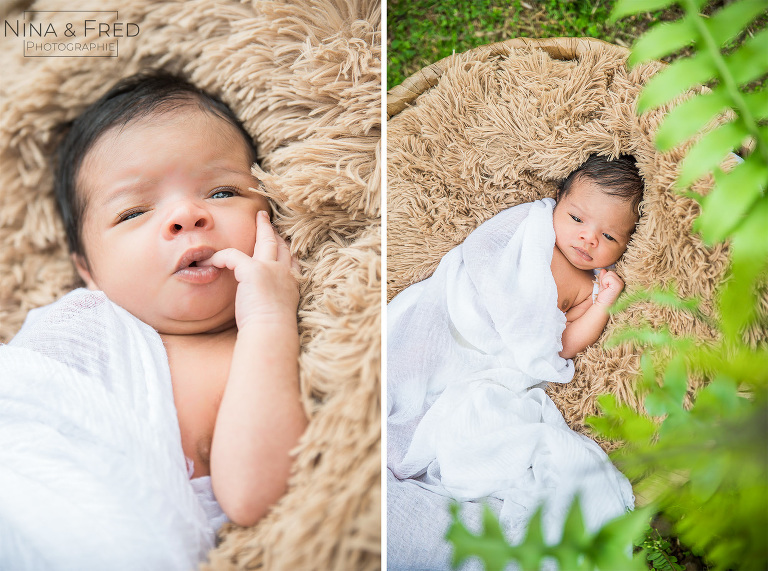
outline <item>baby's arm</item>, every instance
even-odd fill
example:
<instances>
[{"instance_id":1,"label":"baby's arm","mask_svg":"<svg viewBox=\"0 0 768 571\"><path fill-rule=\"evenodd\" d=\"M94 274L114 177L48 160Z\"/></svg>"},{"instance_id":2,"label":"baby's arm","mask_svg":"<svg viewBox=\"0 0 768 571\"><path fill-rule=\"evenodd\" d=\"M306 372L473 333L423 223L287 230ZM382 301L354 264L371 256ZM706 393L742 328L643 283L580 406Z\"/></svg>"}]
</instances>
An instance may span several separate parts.
<instances>
[{"instance_id":1,"label":"baby's arm","mask_svg":"<svg viewBox=\"0 0 768 571\"><path fill-rule=\"evenodd\" d=\"M597 341L608 322L609 316L608 309L614 302L623 289L624 284L620 277L613 271L601 270L598 278L600 287L596 300L593 305L591 296L567 312L567 324L562 336L563 350L558 354L565 359L574 357L588 346Z\"/></svg>"},{"instance_id":2,"label":"baby's arm","mask_svg":"<svg viewBox=\"0 0 768 571\"><path fill-rule=\"evenodd\" d=\"M299 342L297 324L298 287L291 273L292 261L287 243L275 233L265 212L258 212L257 239L253 258L235 249L227 249L216 253L210 260L211 265L232 269L239 284L236 296L236 317L238 332L228 381L217 416L211 451L211 476L214 493L223 510L232 521L243 526L254 525L285 491L292 461L289 451L296 446L307 422L300 400L298 377Z\"/></svg>"}]
</instances>

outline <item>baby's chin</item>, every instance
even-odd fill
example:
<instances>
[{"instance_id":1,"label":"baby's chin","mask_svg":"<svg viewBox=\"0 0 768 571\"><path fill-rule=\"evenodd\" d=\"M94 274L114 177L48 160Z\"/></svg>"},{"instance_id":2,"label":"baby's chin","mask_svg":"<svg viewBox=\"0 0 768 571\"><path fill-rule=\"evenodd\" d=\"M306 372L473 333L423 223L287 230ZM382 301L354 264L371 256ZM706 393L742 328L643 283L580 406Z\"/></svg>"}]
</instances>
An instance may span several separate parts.
<instances>
[{"instance_id":1,"label":"baby's chin","mask_svg":"<svg viewBox=\"0 0 768 571\"><path fill-rule=\"evenodd\" d=\"M236 326L234 302L221 307L203 307L199 306L192 309L165 311L138 317L158 331L162 335L189 335L215 333L228 330Z\"/></svg>"}]
</instances>

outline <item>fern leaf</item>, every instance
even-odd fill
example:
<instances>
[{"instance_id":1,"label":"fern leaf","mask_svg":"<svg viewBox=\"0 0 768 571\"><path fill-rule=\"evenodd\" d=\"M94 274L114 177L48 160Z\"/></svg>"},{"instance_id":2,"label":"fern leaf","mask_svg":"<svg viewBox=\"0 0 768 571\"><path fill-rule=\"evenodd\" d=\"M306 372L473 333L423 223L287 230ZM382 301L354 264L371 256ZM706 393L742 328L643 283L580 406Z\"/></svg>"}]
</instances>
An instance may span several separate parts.
<instances>
[{"instance_id":1,"label":"fern leaf","mask_svg":"<svg viewBox=\"0 0 768 571\"><path fill-rule=\"evenodd\" d=\"M734 79L738 85L743 85L761 77L768 72L768 38L768 27L745 41L743 45L737 50L725 58L726 66L730 69L733 74Z\"/></svg>"},{"instance_id":2,"label":"fern leaf","mask_svg":"<svg viewBox=\"0 0 768 571\"><path fill-rule=\"evenodd\" d=\"M684 359L682 354L677 354L670 362L667 367L664 377L664 389L671 399L678 407L682 408L684 398L687 392L688 384L688 377Z\"/></svg>"},{"instance_id":3,"label":"fern leaf","mask_svg":"<svg viewBox=\"0 0 768 571\"><path fill-rule=\"evenodd\" d=\"M616 4L611 15L611 20L614 22L619 19L635 13L652 11L666 8L674 2L674 0L619 0Z\"/></svg>"},{"instance_id":4,"label":"fern leaf","mask_svg":"<svg viewBox=\"0 0 768 571\"><path fill-rule=\"evenodd\" d=\"M647 527L652 513L650 507L645 507L623 515L612 520L603 526L592 541L593 545L599 547L590 553L598 569L605 571L616 570L638 570L647 569L640 558L632 558L622 546L623 543L637 543L642 536L643 530Z\"/></svg>"},{"instance_id":5,"label":"fern leaf","mask_svg":"<svg viewBox=\"0 0 768 571\"><path fill-rule=\"evenodd\" d=\"M453 517L453 521L446 535L446 539L453 544L453 566L456 567L467 558L474 555L480 557L487 571L501 571L511 556L510 550L512 549L503 538L498 536L494 528L499 528L499 524L486 504L484 508L484 520L486 527L480 535L474 535L458 520L458 504L453 503L450 508ZM490 520L491 524L489 529L488 524Z\"/></svg>"},{"instance_id":6,"label":"fern leaf","mask_svg":"<svg viewBox=\"0 0 768 571\"><path fill-rule=\"evenodd\" d=\"M702 129L729 106L729 99L724 89L718 89L713 92L692 97L671 110L669 114L665 117L656 134L655 141L658 149L664 152L669 150L688 139Z\"/></svg>"},{"instance_id":7,"label":"fern leaf","mask_svg":"<svg viewBox=\"0 0 768 571\"><path fill-rule=\"evenodd\" d=\"M539 506L527 524L527 530L525 538L518 547L516 558L523 571L538 571L542 557L546 555L546 546L543 531L543 506Z\"/></svg>"},{"instance_id":8,"label":"fern leaf","mask_svg":"<svg viewBox=\"0 0 768 571\"><path fill-rule=\"evenodd\" d=\"M641 346L662 347L673 343L674 339L667 328L663 328L658 330L647 327L638 327L640 328L622 329L613 333L605 344L608 349L624 343L630 342L637 346Z\"/></svg>"},{"instance_id":9,"label":"fern leaf","mask_svg":"<svg viewBox=\"0 0 768 571\"><path fill-rule=\"evenodd\" d=\"M587 424L594 428L598 433L607 438L618 440L624 440L629 443L645 444L651 441L658 429L657 425L645 415L638 414L627 406L620 406L612 394L604 394L597 398L598 407L604 416L591 416L586 419Z\"/></svg>"},{"instance_id":10,"label":"fern leaf","mask_svg":"<svg viewBox=\"0 0 768 571\"><path fill-rule=\"evenodd\" d=\"M679 310L695 311L699 308L700 302L697 298L684 299L680 298L673 284L666 288L656 288L648 290L639 289L627 294L622 295L618 302L611 309L611 313L618 313L625 310L632 305L644 301L651 301L664 307L668 307Z\"/></svg>"},{"instance_id":11,"label":"fern leaf","mask_svg":"<svg viewBox=\"0 0 768 571\"><path fill-rule=\"evenodd\" d=\"M768 199L760 199L751 210L750 215L735 231L731 243L731 278L723 288L719 303L722 322L723 333L730 339L736 339L745 326L749 324L754 317L757 300L754 284L756 279L768 264L768 240L766 240L766 228L768 228Z\"/></svg>"},{"instance_id":12,"label":"fern leaf","mask_svg":"<svg viewBox=\"0 0 768 571\"><path fill-rule=\"evenodd\" d=\"M638 380L639 395L642 392L647 392L650 388L654 386L656 377L656 368L650 353L648 352L642 352L640 359L640 366L641 374Z\"/></svg>"},{"instance_id":13,"label":"fern leaf","mask_svg":"<svg viewBox=\"0 0 768 571\"><path fill-rule=\"evenodd\" d=\"M696 28L690 24L690 19L686 18L675 22L659 24L640 37L633 45L631 54L627 62L632 67L644 62L659 59L688 45L694 41Z\"/></svg>"},{"instance_id":14,"label":"fern leaf","mask_svg":"<svg viewBox=\"0 0 768 571\"><path fill-rule=\"evenodd\" d=\"M749 135L748 131L738 122L731 122L714 129L703 136L689 152L681 164L678 179L676 183L677 188L686 188L700 178L717 167L729 152L738 147Z\"/></svg>"},{"instance_id":15,"label":"fern leaf","mask_svg":"<svg viewBox=\"0 0 768 571\"><path fill-rule=\"evenodd\" d=\"M655 108L667 103L692 88L708 81L715 77L716 70L712 56L707 52L701 52L690 58L676 61L650 79L643 90L638 100L638 112L642 113L647 110Z\"/></svg>"},{"instance_id":16,"label":"fern leaf","mask_svg":"<svg viewBox=\"0 0 768 571\"><path fill-rule=\"evenodd\" d=\"M737 35L752 21L768 9L768 4L763 0L743 0L729 5L720 10L710 18L704 22L717 45L722 46Z\"/></svg>"},{"instance_id":17,"label":"fern leaf","mask_svg":"<svg viewBox=\"0 0 768 571\"><path fill-rule=\"evenodd\" d=\"M743 407L745 399L738 396L738 388L735 381L723 375L719 375L698 393L696 400L692 409L692 414L702 418L710 418L714 415L719 415L732 413L740 407Z\"/></svg>"},{"instance_id":18,"label":"fern leaf","mask_svg":"<svg viewBox=\"0 0 768 571\"><path fill-rule=\"evenodd\" d=\"M672 412L676 411L676 404L662 388L655 387L647 394L643 402L643 406L648 414L655 417L662 417Z\"/></svg>"},{"instance_id":19,"label":"fern leaf","mask_svg":"<svg viewBox=\"0 0 768 571\"><path fill-rule=\"evenodd\" d=\"M750 93L743 95L745 103L747 106L754 119L758 121L768 118L768 90L765 91Z\"/></svg>"},{"instance_id":20,"label":"fern leaf","mask_svg":"<svg viewBox=\"0 0 768 571\"><path fill-rule=\"evenodd\" d=\"M569 538L571 543L579 544L583 542L587 537L580 500L577 495L573 501L565 521L563 533L563 539Z\"/></svg>"},{"instance_id":21,"label":"fern leaf","mask_svg":"<svg viewBox=\"0 0 768 571\"><path fill-rule=\"evenodd\" d=\"M716 185L710 194L704 198L700 215L694 222L694 230L700 232L705 242L710 245L724 240L737 226L759 197L768 183L768 166L762 160L757 153L753 153L743 163L738 165L729 173L715 172L715 179Z\"/></svg>"}]
</instances>

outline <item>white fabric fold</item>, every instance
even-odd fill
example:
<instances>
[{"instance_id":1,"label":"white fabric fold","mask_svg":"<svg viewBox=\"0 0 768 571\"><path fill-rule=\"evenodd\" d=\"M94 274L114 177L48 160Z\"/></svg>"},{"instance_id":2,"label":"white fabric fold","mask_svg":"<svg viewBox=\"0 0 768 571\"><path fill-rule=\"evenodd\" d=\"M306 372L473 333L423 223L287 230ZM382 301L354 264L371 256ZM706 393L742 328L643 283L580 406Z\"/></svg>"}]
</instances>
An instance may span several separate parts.
<instances>
[{"instance_id":1,"label":"white fabric fold","mask_svg":"<svg viewBox=\"0 0 768 571\"><path fill-rule=\"evenodd\" d=\"M8 345L0 346L0 567L11 569L89 570L114 569L194 569L214 544L214 533L190 483L183 454L166 353L157 332L108 300L103 293L80 290L74 291L52 305L31 312L22 329Z\"/></svg>"},{"instance_id":2,"label":"white fabric fold","mask_svg":"<svg viewBox=\"0 0 768 571\"><path fill-rule=\"evenodd\" d=\"M478 227L466 240L443 257L433 276L402 291L388 306L387 409L387 466L397 479L417 485L424 494L437 494L468 503L489 497L501 500L500 519L511 540L520 540L528 519L540 504L545 504L545 538L553 543L560 537L566 511L575 494L580 494L587 527L593 529L633 507L632 488L595 442L569 429L557 408L541 388L545 382L570 382L574 371L572 362L558 356L566 320L557 305L557 290L550 268L555 240L552 218L554 200L545 199L507 209ZM396 562L396 551L426 550L435 554L432 568L447 568L447 555L442 534L413 528L406 517L388 521L388 551ZM397 494L401 486L394 486L388 499L402 506L394 513L405 513Z\"/></svg>"}]
</instances>

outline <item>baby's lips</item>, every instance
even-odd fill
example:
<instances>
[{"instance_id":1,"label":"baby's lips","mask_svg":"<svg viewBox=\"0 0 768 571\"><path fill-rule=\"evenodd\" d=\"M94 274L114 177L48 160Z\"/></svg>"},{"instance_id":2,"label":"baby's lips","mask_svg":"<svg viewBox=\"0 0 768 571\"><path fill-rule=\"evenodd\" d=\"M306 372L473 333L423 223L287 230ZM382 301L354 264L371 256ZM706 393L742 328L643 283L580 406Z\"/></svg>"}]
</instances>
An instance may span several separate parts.
<instances>
[{"instance_id":1,"label":"baby's lips","mask_svg":"<svg viewBox=\"0 0 768 571\"><path fill-rule=\"evenodd\" d=\"M201 261L211 257L215 254L214 248L207 246L200 246L191 248L182 255L176 265L176 270L177 272L188 267L192 264L197 265Z\"/></svg>"}]
</instances>

